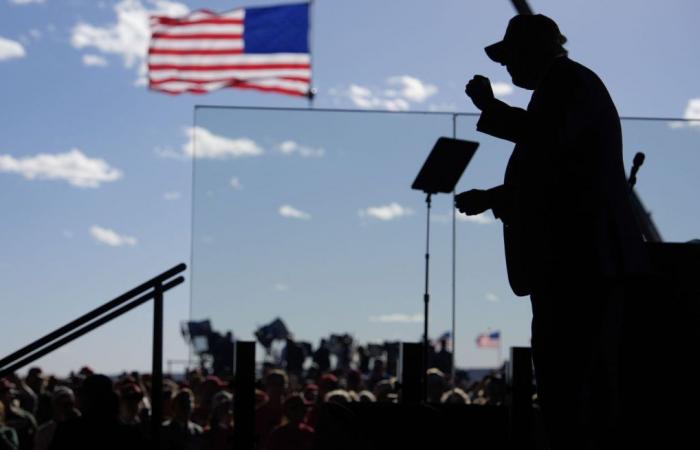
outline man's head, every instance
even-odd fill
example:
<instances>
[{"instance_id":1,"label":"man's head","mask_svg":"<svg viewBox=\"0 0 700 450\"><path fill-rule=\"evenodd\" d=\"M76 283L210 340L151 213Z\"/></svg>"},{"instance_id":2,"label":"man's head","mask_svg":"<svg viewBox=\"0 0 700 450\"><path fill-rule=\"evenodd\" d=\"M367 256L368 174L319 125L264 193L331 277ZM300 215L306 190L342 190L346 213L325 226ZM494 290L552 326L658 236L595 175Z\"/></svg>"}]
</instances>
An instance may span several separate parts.
<instances>
[{"instance_id":1,"label":"man's head","mask_svg":"<svg viewBox=\"0 0 700 450\"><path fill-rule=\"evenodd\" d=\"M515 85L527 89L534 89L552 59L558 56L567 55L563 45L567 40L560 32L556 23L551 19L543 15L519 15L512 18L509 22L504 38L484 49L491 60L505 65Z\"/></svg>"}]
</instances>

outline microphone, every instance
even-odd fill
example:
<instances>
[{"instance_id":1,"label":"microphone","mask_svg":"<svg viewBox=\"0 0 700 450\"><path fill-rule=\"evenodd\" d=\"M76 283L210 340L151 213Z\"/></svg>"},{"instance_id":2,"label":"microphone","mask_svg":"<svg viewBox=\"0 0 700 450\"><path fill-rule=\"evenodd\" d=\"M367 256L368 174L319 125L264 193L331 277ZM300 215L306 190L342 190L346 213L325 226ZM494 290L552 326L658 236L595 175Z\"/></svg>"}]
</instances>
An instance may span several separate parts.
<instances>
[{"instance_id":1,"label":"microphone","mask_svg":"<svg viewBox=\"0 0 700 450\"><path fill-rule=\"evenodd\" d=\"M634 187L637 181L637 174L645 159L645 154L642 152L637 152L634 157L632 167L630 174L629 181L630 187Z\"/></svg>"}]
</instances>

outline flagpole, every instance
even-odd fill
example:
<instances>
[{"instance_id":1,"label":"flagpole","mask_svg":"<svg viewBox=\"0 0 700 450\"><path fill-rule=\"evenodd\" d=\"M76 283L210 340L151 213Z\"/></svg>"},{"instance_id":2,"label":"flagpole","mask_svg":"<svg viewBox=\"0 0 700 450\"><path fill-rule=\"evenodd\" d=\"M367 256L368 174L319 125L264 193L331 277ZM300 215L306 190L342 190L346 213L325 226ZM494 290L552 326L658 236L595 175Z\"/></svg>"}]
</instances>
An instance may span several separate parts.
<instances>
[{"instance_id":1,"label":"flagpole","mask_svg":"<svg viewBox=\"0 0 700 450\"><path fill-rule=\"evenodd\" d=\"M313 35L313 12L314 0L308 0L308 4L309 6L308 10L309 34L309 49L310 65L311 71L310 76L309 91L307 95L308 99L308 105L309 109L313 109L314 105L315 90L313 86L313 73L314 69L313 64L313 46L314 42Z\"/></svg>"},{"instance_id":2,"label":"flagpole","mask_svg":"<svg viewBox=\"0 0 700 450\"><path fill-rule=\"evenodd\" d=\"M502 353L501 355L502 347L502 336L500 330L499 331L499 336L497 352L497 368L501 368L500 367L502 363L501 362Z\"/></svg>"}]
</instances>

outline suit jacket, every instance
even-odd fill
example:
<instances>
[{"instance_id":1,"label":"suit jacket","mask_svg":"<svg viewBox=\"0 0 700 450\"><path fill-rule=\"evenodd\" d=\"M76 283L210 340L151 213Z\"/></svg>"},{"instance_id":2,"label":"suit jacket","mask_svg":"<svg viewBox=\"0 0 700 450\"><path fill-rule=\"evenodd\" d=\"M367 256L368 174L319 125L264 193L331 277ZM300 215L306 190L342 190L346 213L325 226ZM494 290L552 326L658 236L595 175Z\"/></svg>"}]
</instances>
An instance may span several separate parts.
<instances>
[{"instance_id":1,"label":"suit jacket","mask_svg":"<svg viewBox=\"0 0 700 450\"><path fill-rule=\"evenodd\" d=\"M621 123L614 104L602 81L590 70L566 57L555 59L533 94L527 110L511 107L499 101L482 113L477 127L479 131L514 142L515 147L508 163L503 184L490 190L494 214L504 223L504 240L509 281L516 296L530 294L556 277L575 283L581 283L642 272L648 270L648 259L639 227L633 214L623 165Z\"/></svg>"}]
</instances>

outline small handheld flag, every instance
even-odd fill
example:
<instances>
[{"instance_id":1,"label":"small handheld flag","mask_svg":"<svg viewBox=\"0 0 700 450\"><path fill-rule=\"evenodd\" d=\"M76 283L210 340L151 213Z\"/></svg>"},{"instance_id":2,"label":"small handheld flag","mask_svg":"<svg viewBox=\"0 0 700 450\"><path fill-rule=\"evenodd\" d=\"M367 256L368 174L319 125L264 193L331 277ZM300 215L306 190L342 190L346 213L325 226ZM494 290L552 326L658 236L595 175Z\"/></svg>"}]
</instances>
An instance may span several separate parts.
<instances>
[{"instance_id":1,"label":"small handheld flag","mask_svg":"<svg viewBox=\"0 0 700 450\"><path fill-rule=\"evenodd\" d=\"M201 94L224 88L239 88L273 92L296 96L311 96L311 58L309 44L309 3L268 7L241 8L219 14L206 10L199 10L180 18L157 16L151 17L151 37L148 59L149 87L154 90L172 94L180 94L186 92Z\"/></svg>"}]
</instances>

